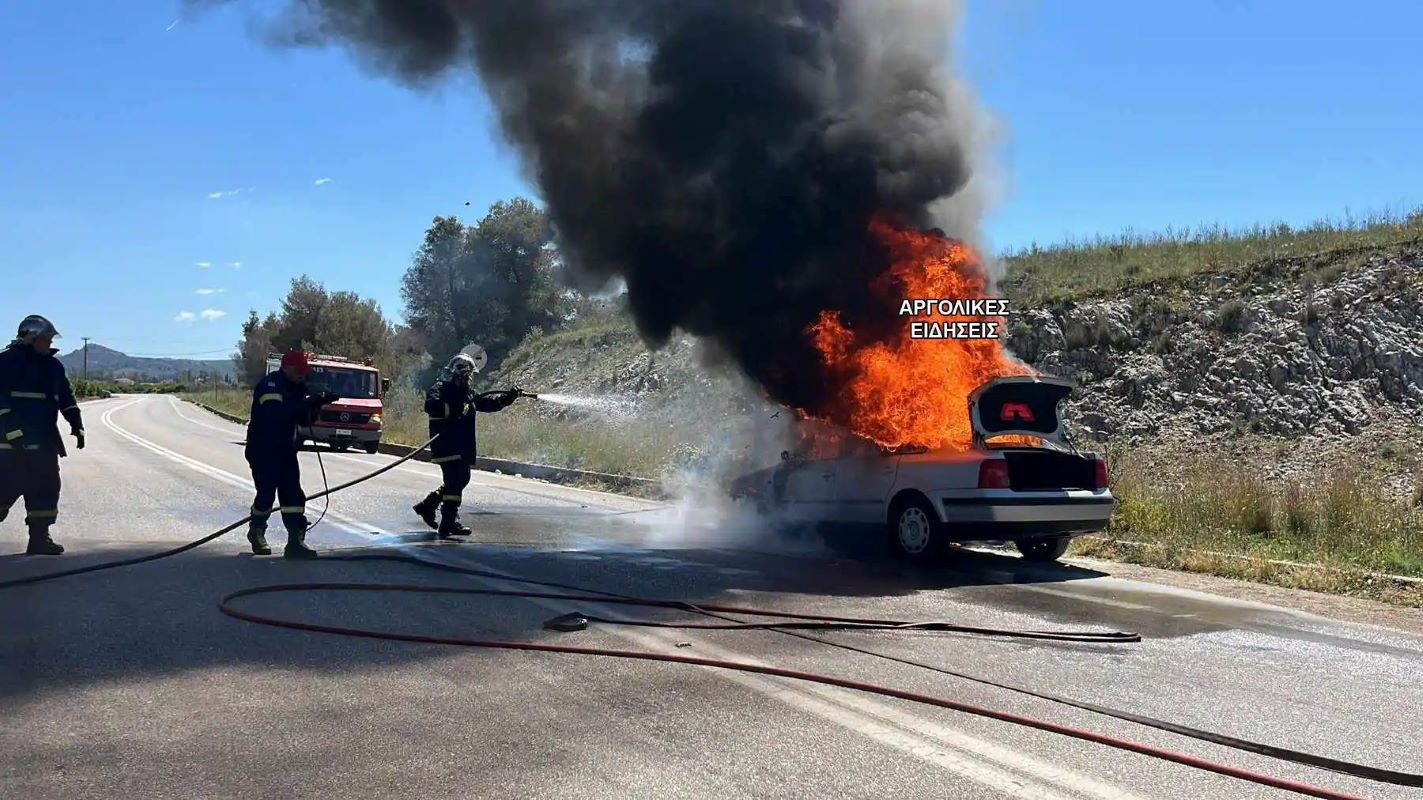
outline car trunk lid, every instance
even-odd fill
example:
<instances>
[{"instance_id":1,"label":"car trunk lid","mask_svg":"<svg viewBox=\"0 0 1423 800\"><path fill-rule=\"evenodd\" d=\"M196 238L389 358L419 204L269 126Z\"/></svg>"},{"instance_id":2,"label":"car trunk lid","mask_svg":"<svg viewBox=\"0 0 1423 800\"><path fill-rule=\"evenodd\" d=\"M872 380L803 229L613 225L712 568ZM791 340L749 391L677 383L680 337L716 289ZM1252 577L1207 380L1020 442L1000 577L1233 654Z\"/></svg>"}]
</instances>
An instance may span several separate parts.
<instances>
[{"instance_id":1,"label":"car trunk lid","mask_svg":"<svg viewBox=\"0 0 1423 800\"><path fill-rule=\"evenodd\" d=\"M1058 412L1060 402L1069 395L1073 386L1070 382L1052 378L1015 376L994 379L982 385L971 394L969 400L970 419L977 444L982 445L986 440L1015 435L1034 437L1068 447Z\"/></svg>"}]
</instances>

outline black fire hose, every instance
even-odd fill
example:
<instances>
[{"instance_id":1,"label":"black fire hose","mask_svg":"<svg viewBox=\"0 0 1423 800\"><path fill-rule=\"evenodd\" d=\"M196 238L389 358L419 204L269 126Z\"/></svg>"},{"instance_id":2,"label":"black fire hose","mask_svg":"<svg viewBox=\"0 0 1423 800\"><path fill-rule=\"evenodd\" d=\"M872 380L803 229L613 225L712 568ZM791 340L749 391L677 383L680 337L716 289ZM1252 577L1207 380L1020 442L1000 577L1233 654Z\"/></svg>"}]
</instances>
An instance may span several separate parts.
<instances>
[{"instance_id":1,"label":"black fire hose","mask_svg":"<svg viewBox=\"0 0 1423 800\"><path fill-rule=\"evenodd\" d=\"M493 572L430 562L402 555L369 554L324 558L345 561L380 560L406 563L479 577L572 590L576 595L397 584L341 583L285 584L250 588L231 593L218 602L220 611L228 616L263 625L357 637L516 650L554 652L682 663L790 678L903 699L1008 722L1134 752L1252 782L1315 797L1356 800L1354 796L1316 786L1267 775L1136 742L955 701L827 675L740 662L677 655L521 642L431 636L323 625L269 617L235 609L230 603L241 597L282 592L336 590L447 593L554 599L675 609L723 619L727 624L680 624L657 621L600 618L572 612L545 624L555 630L579 630L591 622L658 627L730 630L770 630L935 671L1164 730L1269 756L1396 785L1423 786L1423 776L1374 768L1212 733L1113 709L1036 692L804 634L801 630L920 630L1060 641L1111 643L1140 641L1139 634L1124 632L1059 631L1022 631L964 626L946 622L911 622L802 614L741 607L634 598L571 585L513 577ZM253 519L252 514L200 539L156 554L3 581L0 590L153 561L182 553L219 538ZM434 441L433 437L407 455L365 475L313 495L309 499L323 498L374 478L413 458ZM723 614L775 617L795 622L746 623Z\"/></svg>"}]
</instances>

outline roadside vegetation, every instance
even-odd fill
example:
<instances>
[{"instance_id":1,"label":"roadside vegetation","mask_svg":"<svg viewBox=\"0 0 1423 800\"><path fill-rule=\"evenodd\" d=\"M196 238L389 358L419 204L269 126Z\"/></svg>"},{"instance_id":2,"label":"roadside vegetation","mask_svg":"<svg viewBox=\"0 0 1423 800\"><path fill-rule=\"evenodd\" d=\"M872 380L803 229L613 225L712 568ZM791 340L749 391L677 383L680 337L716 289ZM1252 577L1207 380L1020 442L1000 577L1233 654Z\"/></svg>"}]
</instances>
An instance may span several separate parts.
<instances>
[{"instance_id":1,"label":"roadside vegetation","mask_svg":"<svg viewBox=\"0 0 1423 800\"><path fill-rule=\"evenodd\" d=\"M1203 273L1232 272L1274 260L1310 256L1341 257L1354 250L1385 247L1423 241L1423 207L1406 212L1386 211L1359 218L1323 219L1299 228L1282 223L1234 230L1218 225L1190 227L1144 234L1129 230L1117 236L1104 236L1041 247L1035 244L1002 255L1006 270L1002 289L1019 307L1072 301L1085 296L1102 296L1144 283L1178 281Z\"/></svg>"},{"instance_id":2,"label":"roadside vegetation","mask_svg":"<svg viewBox=\"0 0 1423 800\"><path fill-rule=\"evenodd\" d=\"M71 387L76 399L106 398L119 393L133 394L181 393L187 390L183 384L171 383L142 382L123 384L105 380L71 379Z\"/></svg>"},{"instance_id":3,"label":"roadside vegetation","mask_svg":"<svg viewBox=\"0 0 1423 800\"><path fill-rule=\"evenodd\" d=\"M1085 538L1075 543L1073 554L1124 560L1151 566L1209 573L1299 588L1363 596L1423 608L1423 584L1392 580L1379 574L1423 578L1423 505L1418 472L1423 466L1414 462L1415 484L1410 492L1391 491L1381 476L1381 466L1362 460L1338 464L1303 478L1268 483L1246 465L1224 466L1219 459L1203 459L1180 470L1181 480L1161 481L1149 462L1126 453L1113 462L1113 490L1120 502L1106 536Z\"/></svg>"}]
</instances>

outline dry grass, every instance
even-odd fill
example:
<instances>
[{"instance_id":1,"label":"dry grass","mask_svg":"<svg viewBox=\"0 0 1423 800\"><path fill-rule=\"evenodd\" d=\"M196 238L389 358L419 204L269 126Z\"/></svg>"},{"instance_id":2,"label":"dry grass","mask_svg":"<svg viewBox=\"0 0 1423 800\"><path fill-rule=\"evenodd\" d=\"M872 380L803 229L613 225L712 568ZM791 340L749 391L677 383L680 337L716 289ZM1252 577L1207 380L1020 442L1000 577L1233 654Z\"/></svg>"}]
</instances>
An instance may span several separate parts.
<instances>
[{"instance_id":1,"label":"dry grass","mask_svg":"<svg viewBox=\"0 0 1423 800\"><path fill-rule=\"evenodd\" d=\"M1177 280L1201 273L1225 271L1276 259L1381 247L1423 240L1423 208L1404 212L1385 211L1357 219L1347 213L1344 219L1324 219L1300 228L1280 224L1232 230L1218 225L1167 231L1143 235L1130 230L1120 235L1061 243L1042 248L1036 244L1004 255L1007 272L1002 287L1014 301L1026 307L1118 292L1128 286L1157 281ZM1222 322L1232 322L1228 313Z\"/></svg>"},{"instance_id":2,"label":"dry grass","mask_svg":"<svg viewBox=\"0 0 1423 800\"><path fill-rule=\"evenodd\" d=\"M1115 460L1113 487L1120 501L1107 535L1112 541L1086 539L1077 544L1077 552L1176 569L1186 569L1316 590L1364 594L1396 602L1423 605L1423 586L1400 584L1368 576L1371 572L1423 577L1423 509L1409 497L1399 497L1387 491L1375 472L1361 463L1342 463L1313 477L1269 486L1247 468L1205 459L1184 469L1180 479L1162 483L1150 466L1128 455ZM1273 561L1297 561L1308 566L1281 565Z\"/></svg>"}]
</instances>

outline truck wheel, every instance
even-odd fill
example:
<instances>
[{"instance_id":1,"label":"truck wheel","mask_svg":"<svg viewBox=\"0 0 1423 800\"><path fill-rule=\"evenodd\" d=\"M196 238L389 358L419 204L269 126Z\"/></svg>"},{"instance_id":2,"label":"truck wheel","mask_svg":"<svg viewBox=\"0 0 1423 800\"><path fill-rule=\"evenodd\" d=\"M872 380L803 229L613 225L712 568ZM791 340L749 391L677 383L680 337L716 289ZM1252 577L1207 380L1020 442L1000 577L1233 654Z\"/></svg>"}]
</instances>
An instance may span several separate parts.
<instances>
[{"instance_id":1,"label":"truck wheel","mask_svg":"<svg viewBox=\"0 0 1423 800\"><path fill-rule=\"evenodd\" d=\"M366 445L364 449L369 454L374 454L378 453L379 442L371 442Z\"/></svg>"},{"instance_id":2,"label":"truck wheel","mask_svg":"<svg viewBox=\"0 0 1423 800\"><path fill-rule=\"evenodd\" d=\"M1026 560L1041 562L1048 562L1057 561L1067 550L1071 540L1069 536L1057 536L1018 540L1014 544Z\"/></svg>"},{"instance_id":3,"label":"truck wheel","mask_svg":"<svg viewBox=\"0 0 1423 800\"><path fill-rule=\"evenodd\" d=\"M947 549L947 537L942 525L937 519L930 505L925 499L914 497L898 502L891 509L888 530L893 551L899 556L912 561L926 561L939 555Z\"/></svg>"}]
</instances>

